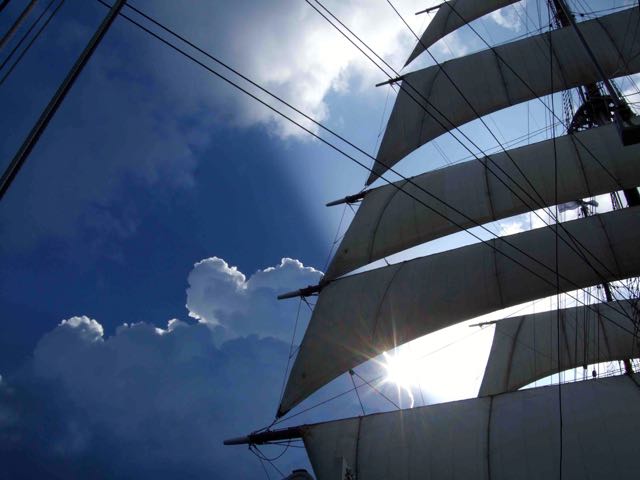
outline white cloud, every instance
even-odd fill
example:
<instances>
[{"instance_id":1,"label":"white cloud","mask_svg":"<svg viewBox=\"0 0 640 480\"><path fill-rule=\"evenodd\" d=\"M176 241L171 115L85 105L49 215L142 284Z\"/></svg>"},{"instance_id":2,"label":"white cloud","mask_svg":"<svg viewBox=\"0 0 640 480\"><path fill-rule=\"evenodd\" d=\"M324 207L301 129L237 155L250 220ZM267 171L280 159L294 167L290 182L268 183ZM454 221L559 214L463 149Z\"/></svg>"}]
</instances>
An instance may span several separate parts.
<instances>
[{"instance_id":1,"label":"white cloud","mask_svg":"<svg viewBox=\"0 0 640 480\"><path fill-rule=\"evenodd\" d=\"M317 284L322 274L317 270L307 267L297 260L283 258L278 266L257 271L248 279L235 267L230 267L223 259L212 257L196 263L188 278L187 305L190 316L209 325L222 327L221 335L225 338L255 334L262 336L273 336L289 342L293 325L290 321L295 318L298 304L297 300L279 301L275 298L278 294ZM300 314L300 331L304 331L310 313L306 307Z\"/></svg>"},{"instance_id":2,"label":"white cloud","mask_svg":"<svg viewBox=\"0 0 640 480\"><path fill-rule=\"evenodd\" d=\"M499 234L501 236L514 234L522 232L529 228L528 221L528 215L524 215L511 219L498 222Z\"/></svg>"},{"instance_id":3,"label":"white cloud","mask_svg":"<svg viewBox=\"0 0 640 480\"><path fill-rule=\"evenodd\" d=\"M523 28L522 15L516 10L516 6L513 5L491 12L488 17L498 25L502 27L519 33ZM524 11L525 8L524 3L519 7Z\"/></svg>"},{"instance_id":4,"label":"white cloud","mask_svg":"<svg viewBox=\"0 0 640 480\"><path fill-rule=\"evenodd\" d=\"M216 4L204 2L170 3L148 6L147 10L162 22L170 19L176 30L194 40L197 44L318 120L325 121L330 117L330 106L327 100L328 94L338 92L344 94L365 85L370 90L381 74L369 61L307 3L296 0L282 0L275 2L257 2L241 0L222 8ZM414 37L386 3L357 0L349 3L334 1L323 2L339 19L389 62L399 68L415 42ZM305 133L247 97L232 92L232 88L226 85L213 89L208 84L206 89L197 87L186 93L192 103L204 102L210 106L224 109L227 113L226 118L242 125L262 124L281 137L299 136L308 139ZM397 6L417 30L422 21L412 14L424 5L424 1L412 0ZM185 68L182 79L191 74ZM259 93L260 98L269 98Z\"/></svg>"},{"instance_id":5,"label":"white cloud","mask_svg":"<svg viewBox=\"0 0 640 480\"><path fill-rule=\"evenodd\" d=\"M172 318L163 329L147 323L123 324L111 337L105 337L103 327L97 320L84 316L70 317L40 339L34 351L32 361L9 379L0 381L0 461L9 478L40 477L94 478L93 471L101 472L99 478L132 478L152 475L157 478L258 478L262 473L261 467L244 448L222 447L222 439L245 434L270 422L276 409L289 349L289 337L292 327L291 302L277 302L274 294L282 288L296 288L319 278L319 272L291 259L283 259L279 266L258 271L249 278L219 258L213 257L197 263L189 277L189 301L190 315L201 320L194 324ZM297 448L278 465L287 470L305 465L306 460ZM281 334L288 329L287 342L265 336ZM226 340L220 340L220 327L224 327Z\"/></svg>"}]
</instances>

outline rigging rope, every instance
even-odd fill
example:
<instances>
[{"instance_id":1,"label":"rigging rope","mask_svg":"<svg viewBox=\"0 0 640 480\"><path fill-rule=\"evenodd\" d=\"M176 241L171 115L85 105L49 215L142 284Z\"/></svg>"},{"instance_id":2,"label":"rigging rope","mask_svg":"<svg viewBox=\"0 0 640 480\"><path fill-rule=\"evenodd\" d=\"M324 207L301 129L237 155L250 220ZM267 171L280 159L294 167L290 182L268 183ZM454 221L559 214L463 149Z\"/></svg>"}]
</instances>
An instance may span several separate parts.
<instances>
[{"instance_id":1,"label":"rigging rope","mask_svg":"<svg viewBox=\"0 0 640 480\"><path fill-rule=\"evenodd\" d=\"M602 277L602 275L586 257L585 252L602 264L601 260L587 249L572 235L566 229L562 224L561 227L574 244L573 246L566 240L562 238L563 242L571 249L575 251L598 276ZM441 116L448 121L447 117L443 114L426 98L409 83L405 80L400 87L409 97L438 123L443 128L447 128L409 92L404 87L406 83L413 90L433 109ZM388 171L400 176L404 180L411 184L423 192L447 206L473 223L494 236L497 236L492 232L488 231L486 228L469 218L446 202L432 194L413 182L412 179L402 176L394 168L388 168ZM308 0L304 0L308 4L317 12L362 53L380 70L392 80L392 77L351 39L343 32ZM370 51L388 68L397 75L399 74L382 58L345 25L329 10L318 0L314 1L319 5L344 28ZM489 171L524 204L528 206L533 211L534 209L528 205L525 201L494 172L489 168L487 164L483 163L483 166ZM466 149L478 160L482 162L472 150L467 146L450 131L449 133ZM498 166L498 169L517 186L527 194L531 199L531 195L515 182L510 175ZM483 151L463 133L456 127L453 129L460 132L462 136L481 152ZM451 222L459 228L474 236L475 239L479 239L468 230L462 227L454 222ZM408 26L404 20L397 11L391 2L387 0L389 4L400 17L404 23ZM532 212L546 225L549 226L536 211ZM443 217L441 213L426 205L422 202L420 203ZM511 246L528 257L531 258L527 253L510 245ZM415 200L418 201L416 198L405 191L404 193L408 195ZM459 92L467 102L471 106L467 98L458 90ZM505 149L505 152L512 162L514 161ZM554 217L550 210L547 208L549 216ZM380 177L388 183L391 183L385 177ZM495 165L490 156L486 158ZM540 195L532 185L533 191ZM615 182L619 184L621 183L613 177ZM530 183L527 177L523 174L524 178ZM593 157L593 154L585 147L585 148ZM396 186L401 192L403 188ZM580 245L581 249L574 245L576 244ZM628 315L623 310L622 315ZM597 162L605 169L599 161ZM580 139L575 139L580 143ZM411 32L417 37L413 31ZM433 60L437 62L432 56ZM547 108L546 104L542 102ZM445 70L445 75L447 75ZM605 266L607 270L609 269Z\"/></svg>"},{"instance_id":2,"label":"rigging rope","mask_svg":"<svg viewBox=\"0 0 640 480\"><path fill-rule=\"evenodd\" d=\"M236 88L282 117L289 121L334 150L365 169L371 171L365 164L301 124L283 112L269 104L239 85L213 69L178 47L121 12L121 16L150 35L205 69L217 77ZM493 245L468 229L462 226L434 208L429 206L413 195L384 177L381 177L384 181L440 216L450 221L461 230L466 231L477 240L547 283L549 281L507 254L499 250ZM240 76L289 107L307 118L327 131L342 139L342 137L292 106L246 77L238 73ZM548 267L513 245L502 237L501 241L519 251L530 259L548 269ZM183 38L142 12L141 14L164 30L181 39ZM225 64L200 48L193 46L199 51L231 71L236 72ZM464 217L469 218L456 209L427 191L421 189L428 195L452 209ZM392 169L388 170L398 175L409 183L416 184ZM369 155L345 139L345 143L351 145L366 155ZM608 320L625 331L627 329L613 320ZM485 229L489 233L493 235L493 233L475 221L475 225ZM579 302L581 301L570 294L567 295ZM137 8L127 5L131 9L140 12ZM102 0L96 0L104 5L109 6ZM187 44L194 45L186 40L184 40ZM567 279L570 284L575 285L574 283Z\"/></svg>"},{"instance_id":3,"label":"rigging rope","mask_svg":"<svg viewBox=\"0 0 640 480\"><path fill-rule=\"evenodd\" d=\"M517 170L525 180L529 186L538 197L542 203L537 203L537 201L509 175L501 168L494 163L491 157L485 157L495 166L515 185L521 189L539 208L545 209L544 204L544 199L509 153L491 130L485 121L448 73L431 53L427 48L425 50L438 67L440 72L442 72L466 103L492 137L498 144ZM576 249L572 248L567 241L563 239L563 242L578 254L597 275L603 278L603 276L585 255L588 254L600 264L610 273L612 273L604 263L595 255L586 248L582 244L577 238L568 232L564 226L559 224L572 243L576 244ZM525 86L534 94L534 91L500 56L492 46L486 42L478 32L470 25L468 25L477 36L485 43L498 59L503 64L508 67ZM386 0L389 5L404 24L419 42L424 46L421 40L408 24L390 0ZM436 108L422 94L412 87L410 83L405 80L402 84L406 83L432 108ZM506 183L502 182L511 192L531 210L535 210L514 191ZM558 218L551 213L551 209L547 209L549 216L558 224ZM464 19L456 10L453 5L449 5L456 15L464 21ZM550 226L538 213L534 211L534 213L545 225ZM486 163L482 165L499 179L497 175L491 171ZM342 25L353 35L355 36L341 21L335 19ZM471 144L481 152L483 151L473 142ZM609 171L599 161L598 163L607 171ZM557 118L556 112L551 112L553 116ZM318 4L322 5L319 0L315 0ZM323 7L334 18L333 14ZM442 113L437 113L447 119ZM541 102L548 108L544 102L540 99ZM382 58L381 60L390 68ZM551 44L551 39L549 35L549 41ZM308 4L310 0L305 0ZM425 107L424 112L428 112ZM615 179L618 184L621 183ZM416 102L419 106L421 103ZM550 60L550 64L554 63ZM614 178L612 174L609 175Z\"/></svg>"}]
</instances>

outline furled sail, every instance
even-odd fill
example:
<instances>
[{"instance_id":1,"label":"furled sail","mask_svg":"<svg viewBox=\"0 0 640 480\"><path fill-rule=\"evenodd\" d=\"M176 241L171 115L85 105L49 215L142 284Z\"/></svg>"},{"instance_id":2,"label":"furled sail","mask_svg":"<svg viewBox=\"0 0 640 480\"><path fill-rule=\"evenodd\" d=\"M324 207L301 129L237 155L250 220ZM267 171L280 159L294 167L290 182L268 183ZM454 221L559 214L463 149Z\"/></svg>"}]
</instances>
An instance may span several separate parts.
<instances>
[{"instance_id":1,"label":"furled sail","mask_svg":"<svg viewBox=\"0 0 640 480\"><path fill-rule=\"evenodd\" d=\"M480 396L496 394L516 390L528 384L558 372L581 366L608 361L622 360L639 356L640 352L633 319L639 320L637 299L592 305L588 308L583 306L504 319L497 323L490 354L479 394ZM558 365L558 329L560 333L560 365Z\"/></svg>"},{"instance_id":2,"label":"furled sail","mask_svg":"<svg viewBox=\"0 0 640 480\"><path fill-rule=\"evenodd\" d=\"M640 376L636 374L562 385L562 468L559 455L560 405L557 387L545 387L515 392L497 396L472 399L305 426L303 430L303 440L318 480L349 478L367 480L432 478L453 480L484 479L494 480L560 478L559 468L564 480L581 480L587 478L631 480L637 478L640 444L635 440L640 426ZM351 478L340 474L347 470L351 472Z\"/></svg>"},{"instance_id":3,"label":"furled sail","mask_svg":"<svg viewBox=\"0 0 640 480\"><path fill-rule=\"evenodd\" d=\"M376 260L414 246L459 231L458 227L448 219L465 228L529 211L537 206L550 206L555 202L554 165L556 157L558 164L558 202L563 203L586 197L640 185L640 144L623 148L614 124L602 127L545 141L493 155L490 162L485 158L482 162L472 161L429 172L413 178L411 183L404 181L371 190L364 198L325 275L325 279L332 279ZM467 216L471 221L433 198L442 200ZM414 198L433 208L436 212L426 207ZM523 190L513 186L514 179ZM527 182L518 170L525 174ZM495 174L488 172L485 165Z\"/></svg>"},{"instance_id":4,"label":"furled sail","mask_svg":"<svg viewBox=\"0 0 640 480\"><path fill-rule=\"evenodd\" d=\"M405 67L423 52L442 38L468 23L489 13L514 3L519 0L486 0L482 1L474 0L450 0L441 4L436 14L431 21L405 64Z\"/></svg>"},{"instance_id":5,"label":"furled sail","mask_svg":"<svg viewBox=\"0 0 640 480\"><path fill-rule=\"evenodd\" d=\"M555 234L552 228L542 228L401 263L336 280L325 286L320 295L290 375L279 411L281 416L319 388L351 368L396 346L450 325L487 313L555 293ZM598 273L563 241L558 241L560 285L561 292L609 281L640 275L640 251L637 247L637 233L640 229L640 206L563 223L564 228L576 239L580 239L581 247L596 255ZM560 228L559 235L566 239L566 233Z\"/></svg>"},{"instance_id":6,"label":"furled sail","mask_svg":"<svg viewBox=\"0 0 640 480\"><path fill-rule=\"evenodd\" d=\"M601 80L596 68L571 26L513 42L404 75L402 89L398 95L383 138L372 173L366 183L370 184L404 157L425 143L452 129L476 118L537 97ZM636 35L640 22L640 13L636 7L580 23L579 27L605 75L610 78L640 72L640 35ZM550 73L549 40L554 48L553 77Z\"/></svg>"}]
</instances>

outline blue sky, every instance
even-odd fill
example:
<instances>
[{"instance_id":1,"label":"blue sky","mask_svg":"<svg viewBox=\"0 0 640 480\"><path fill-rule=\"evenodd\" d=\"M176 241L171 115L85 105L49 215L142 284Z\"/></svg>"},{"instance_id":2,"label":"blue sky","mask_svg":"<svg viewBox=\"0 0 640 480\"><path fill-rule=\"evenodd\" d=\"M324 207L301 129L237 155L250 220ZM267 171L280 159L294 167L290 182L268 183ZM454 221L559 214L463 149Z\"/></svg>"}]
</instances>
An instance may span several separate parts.
<instances>
[{"instance_id":1,"label":"blue sky","mask_svg":"<svg viewBox=\"0 0 640 480\"><path fill-rule=\"evenodd\" d=\"M153 474L159 478L263 478L261 466L245 449L222 449L220 440L269 424L276 408L298 302L275 303L275 294L312 283L324 267L343 209L323 207L326 202L359 191L367 173L119 18L110 31L0 205L0 461L13 478L88 476L114 478ZM302 1L254 2L138 1L136 6L254 78L373 154L395 94L372 86L385 78ZM0 156L6 164L106 11L96 2L67 0L55 19L0 90ZM394 66L402 65L414 42L385 2L326 3ZM481 22L493 42L525 32L514 11L508 9ZM413 174L444 163L432 145L409 157L400 170ZM356 398L345 398L302 419L309 421L359 414ZM465 31L433 51L441 58L481 48L481 44ZM505 139L514 138L526 121L521 110L494 116ZM425 2L397 1L398 7L418 30L427 20L412 16ZM4 31L26 2L15 0L0 15L0 31ZM304 455L298 449L280 459L283 470L305 462ZM453 161L467 154L450 139L438 140ZM493 146L480 129L472 125L466 130L486 148ZM389 408L378 397L367 395L368 409ZM328 392L339 392L350 385L342 378ZM303 307L302 324L309 317Z\"/></svg>"}]
</instances>

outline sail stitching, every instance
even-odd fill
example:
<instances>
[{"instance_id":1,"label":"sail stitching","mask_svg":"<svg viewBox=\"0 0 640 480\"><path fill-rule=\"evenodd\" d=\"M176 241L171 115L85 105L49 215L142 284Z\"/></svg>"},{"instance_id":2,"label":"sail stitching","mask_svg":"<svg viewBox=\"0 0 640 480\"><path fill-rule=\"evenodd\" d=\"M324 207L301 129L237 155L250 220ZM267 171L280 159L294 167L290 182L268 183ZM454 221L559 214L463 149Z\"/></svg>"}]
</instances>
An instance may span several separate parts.
<instances>
[{"instance_id":1,"label":"sail stitching","mask_svg":"<svg viewBox=\"0 0 640 480\"><path fill-rule=\"evenodd\" d=\"M380 318L380 312L385 301L389 291L397 275L407 262L402 262L398 267L391 277L380 300L378 304L374 318L374 327L371 334L371 342L375 344L375 341Z\"/></svg>"},{"instance_id":2,"label":"sail stitching","mask_svg":"<svg viewBox=\"0 0 640 480\"><path fill-rule=\"evenodd\" d=\"M379 216L376 220L375 224L370 241L367 258L368 259L368 263L373 261L373 254L378 230L380 226L383 217L387 209L395 197L399 192L404 191L401 189L405 188L409 180L405 180L403 184L392 193L388 198L380 212Z\"/></svg>"},{"instance_id":3,"label":"sail stitching","mask_svg":"<svg viewBox=\"0 0 640 480\"><path fill-rule=\"evenodd\" d=\"M363 417L358 417L358 424L356 440L355 451L355 464L354 468L355 472L355 480L359 479L359 453L360 445L361 429L362 425Z\"/></svg>"},{"instance_id":4,"label":"sail stitching","mask_svg":"<svg viewBox=\"0 0 640 480\"><path fill-rule=\"evenodd\" d=\"M510 106L514 104L511 97L507 84L505 76L502 66L503 59L499 58L492 50L492 55L496 62L498 72L501 80L505 95Z\"/></svg>"},{"instance_id":5,"label":"sail stitching","mask_svg":"<svg viewBox=\"0 0 640 480\"><path fill-rule=\"evenodd\" d=\"M504 384L503 388L505 391L509 391L511 387L511 381L510 379L514 356L516 347L516 343L518 343L518 337L525 320L526 316L522 316L518 324L516 331L512 338L510 351L508 356L507 367L504 376ZM496 328L499 328L499 322L496 326ZM536 352L534 350L534 357L536 356ZM533 325L534 330L536 325Z\"/></svg>"},{"instance_id":6,"label":"sail stitching","mask_svg":"<svg viewBox=\"0 0 640 480\"><path fill-rule=\"evenodd\" d=\"M491 465L491 427L492 421L493 399L493 395L489 397L488 417L487 424L487 476L488 480L491 480L492 476Z\"/></svg>"},{"instance_id":7,"label":"sail stitching","mask_svg":"<svg viewBox=\"0 0 640 480\"><path fill-rule=\"evenodd\" d=\"M630 26L631 16L627 21L627 25L625 31L624 39L623 43L620 48L614 41L609 31L607 30L598 17L595 18L596 23L603 31L607 37L611 45L618 55L617 62L618 66L622 65L623 67L628 68L629 64L625 59L621 51L627 50L627 42L628 34ZM638 31L637 24L636 27L633 39L637 38ZM635 55L630 57L630 59L634 59L640 52ZM632 41L630 48L632 48L634 41ZM615 73L611 77L616 76ZM616 72L620 71L618 69ZM633 52L629 52L630 54Z\"/></svg>"},{"instance_id":8,"label":"sail stitching","mask_svg":"<svg viewBox=\"0 0 640 480\"><path fill-rule=\"evenodd\" d=\"M492 220L496 221L496 214L494 206L492 191L490 187L489 174L487 166L487 157L484 157L482 160L484 176L485 180L487 195L491 212L491 216Z\"/></svg>"}]
</instances>

